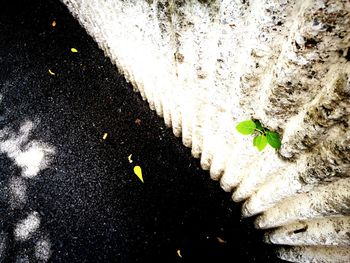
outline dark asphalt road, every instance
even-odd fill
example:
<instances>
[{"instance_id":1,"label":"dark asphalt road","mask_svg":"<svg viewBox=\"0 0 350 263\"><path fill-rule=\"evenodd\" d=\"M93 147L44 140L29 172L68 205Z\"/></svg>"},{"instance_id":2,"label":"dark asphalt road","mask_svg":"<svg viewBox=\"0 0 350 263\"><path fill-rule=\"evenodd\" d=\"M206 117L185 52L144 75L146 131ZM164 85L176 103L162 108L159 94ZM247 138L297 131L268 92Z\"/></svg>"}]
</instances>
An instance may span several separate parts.
<instances>
[{"instance_id":1,"label":"dark asphalt road","mask_svg":"<svg viewBox=\"0 0 350 263\"><path fill-rule=\"evenodd\" d=\"M224 193L216 182L210 180L208 173L200 170L199 163L163 123L140 97L117 72L115 67L73 18L59 1L26 1L12 0L3 2L0 11L0 234L0 262L218 262L228 259L232 262L279 262L273 257L272 248L261 243L261 233L254 231L250 220L240 221L240 207L230 201L230 194ZM143 169L144 185L133 173L133 167L136 163ZM127 158L131 154L134 161L131 165ZM71 53L72 46L77 49L79 53ZM104 133L108 133L107 140L102 139ZM57 75L48 74L49 69ZM219 237L227 243L219 242ZM180 250L181 259L176 250ZM50 24L55 20L56 26Z\"/></svg>"}]
</instances>

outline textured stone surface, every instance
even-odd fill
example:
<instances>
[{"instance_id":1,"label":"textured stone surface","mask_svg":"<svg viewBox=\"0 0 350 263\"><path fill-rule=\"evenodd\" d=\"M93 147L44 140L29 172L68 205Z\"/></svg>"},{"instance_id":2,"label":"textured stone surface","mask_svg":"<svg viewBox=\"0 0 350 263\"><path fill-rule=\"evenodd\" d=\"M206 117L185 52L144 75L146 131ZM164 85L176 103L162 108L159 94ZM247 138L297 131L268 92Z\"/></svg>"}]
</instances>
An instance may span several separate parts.
<instances>
[{"instance_id":1,"label":"textured stone surface","mask_svg":"<svg viewBox=\"0 0 350 263\"><path fill-rule=\"evenodd\" d=\"M300 246L304 245L333 246L350 246L350 241L349 236L350 222L348 217L331 217L329 218L317 219L306 222L301 221L278 228L266 233L265 237L265 241L269 243L292 245L296 245ZM322 227L322 231L318 230L321 225Z\"/></svg>"},{"instance_id":2,"label":"textured stone surface","mask_svg":"<svg viewBox=\"0 0 350 263\"><path fill-rule=\"evenodd\" d=\"M166 0L143 1L135 0L123 1L63 0L72 13L93 37L118 68L164 120L192 151L194 157L200 157L203 169L208 169L212 178L219 181L224 191L233 191L233 200L238 201L246 200L243 206L243 216L260 214L255 225L262 228L281 227L267 235L267 241L278 244L306 246L279 250L280 257L287 260L305 262L348 262L350 258L350 249L338 246L349 246L350 182L350 135L348 129L350 122L350 1L302 0L228 1ZM239 135L234 128L237 122L251 118L258 119L267 127L280 133L282 137L282 148L277 152L268 148L259 154L251 145L251 138ZM309 227L300 235L288 235L301 225ZM335 220L342 222L343 228L339 230Z\"/></svg>"}]
</instances>

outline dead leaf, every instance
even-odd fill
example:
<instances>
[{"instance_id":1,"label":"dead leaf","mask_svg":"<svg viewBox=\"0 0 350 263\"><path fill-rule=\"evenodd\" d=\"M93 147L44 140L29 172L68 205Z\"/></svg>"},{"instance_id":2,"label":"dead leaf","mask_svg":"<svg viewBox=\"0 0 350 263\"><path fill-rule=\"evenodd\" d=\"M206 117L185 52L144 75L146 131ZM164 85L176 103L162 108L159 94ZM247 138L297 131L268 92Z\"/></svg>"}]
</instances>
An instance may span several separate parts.
<instances>
[{"instance_id":1,"label":"dead leaf","mask_svg":"<svg viewBox=\"0 0 350 263\"><path fill-rule=\"evenodd\" d=\"M136 125L141 125L141 120L138 118L136 118L134 122L135 122Z\"/></svg>"},{"instance_id":2,"label":"dead leaf","mask_svg":"<svg viewBox=\"0 0 350 263\"><path fill-rule=\"evenodd\" d=\"M53 26L51 27L55 27L56 25L56 21L54 20L51 25Z\"/></svg>"},{"instance_id":3,"label":"dead leaf","mask_svg":"<svg viewBox=\"0 0 350 263\"><path fill-rule=\"evenodd\" d=\"M144 182L144 180L143 179L141 167L137 165L137 166L134 167L134 172L137 176L142 182L143 184Z\"/></svg>"},{"instance_id":4,"label":"dead leaf","mask_svg":"<svg viewBox=\"0 0 350 263\"><path fill-rule=\"evenodd\" d=\"M179 250L177 250L177 253L180 258L182 258L181 251Z\"/></svg>"},{"instance_id":5,"label":"dead leaf","mask_svg":"<svg viewBox=\"0 0 350 263\"><path fill-rule=\"evenodd\" d=\"M226 241L219 237L217 237L218 242L222 244L225 244L226 242Z\"/></svg>"},{"instance_id":6,"label":"dead leaf","mask_svg":"<svg viewBox=\"0 0 350 263\"><path fill-rule=\"evenodd\" d=\"M103 140L106 140L108 135L108 133L104 133L103 138Z\"/></svg>"},{"instance_id":7,"label":"dead leaf","mask_svg":"<svg viewBox=\"0 0 350 263\"><path fill-rule=\"evenodd\" d=\"M77 53L79 51L75 48L71 48L71 52L73 53Z\"/></svg>"},{"instance_id":8,"label":"dead leaf","mask_svg":"<svg viewBox=\"0 0 350 263\"><path fill-rule=\"evenodd\" d=\"M128 157L129 163L132 163L134 161L131 159L132 155L131 153Z\"/></svg>"},{"instance_id":9,"label":"dead leaf","mask_svg":"<svg viewBox=\"0 0 350 263\"><path fill-rule=\"evenodd\" d=\"M48 71L50 75L55 75L55 73L49 69Z\"/></svg>"}]
</instances>

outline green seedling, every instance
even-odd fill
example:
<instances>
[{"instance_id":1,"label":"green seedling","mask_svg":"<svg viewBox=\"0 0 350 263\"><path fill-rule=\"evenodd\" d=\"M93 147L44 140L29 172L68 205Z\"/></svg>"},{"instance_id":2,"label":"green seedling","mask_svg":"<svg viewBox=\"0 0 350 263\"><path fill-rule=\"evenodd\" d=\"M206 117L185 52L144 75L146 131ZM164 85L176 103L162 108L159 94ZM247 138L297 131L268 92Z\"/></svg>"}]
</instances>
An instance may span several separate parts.
<instances>
[{"instance_id":1,"label":"green seedling","mask_svg":"<svg viewBox=\"0 0 350 263\"><path fill-rule=\"evenodd\" d=\"M281 140L279 134L264 127L262 125L259 120L247 120L239 123L236 127L237 131L242 134L245 135L254 135L253 144L253 146L257 147L258 150L261 151L265 148L267 144L276 149L279 149L281 146Z\"/></svg>"}]
</instances>

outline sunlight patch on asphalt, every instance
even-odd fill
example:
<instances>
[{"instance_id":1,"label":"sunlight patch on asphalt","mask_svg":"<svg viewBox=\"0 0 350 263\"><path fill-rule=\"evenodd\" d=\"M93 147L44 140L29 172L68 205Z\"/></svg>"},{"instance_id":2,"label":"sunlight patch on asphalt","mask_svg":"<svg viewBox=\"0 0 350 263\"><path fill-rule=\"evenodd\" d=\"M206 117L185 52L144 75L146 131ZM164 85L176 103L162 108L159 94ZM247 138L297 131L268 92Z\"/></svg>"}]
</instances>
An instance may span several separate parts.
<instances>
[{"instance_id":1,"label":"sunlight patch on asphalt","mask_svg":"<svg viewBox=\"0 0 350 263\"><path fill-rule=\"evenodd\" d=\"M32 212L32 213L28 215L25 219L16 224L14 231L14 235L16 240L24 241L29 239L35 232L39 227L40 225L40 218L38 213L36 212Z\"/></svg>"},{"instance_id":2,"label":"sunlight patch on asphalt","mask_svg":"<svg viewBox=\"0 0 350 263\"><path fill-rule=\"evenodd\" d=\"M14 177L10 179L9 186L11 194L11 204L13 207L17 207L19 205L26 203L27 199L27 193L26 195L27 187L25 182L23 178L18 177Z\"/></svg>"},{"instance_id":3,"label":"sunlight patch on asphalt","mask_svg":"<svg viewBox=\"0 0 350 263\"><path fill-rule=\"evenodd\" d=\"M41 239L37 241L35 247L35 254L36 258L42 262L47 262L49 259L51 255L51 242L47 239Z\"/></svg>"},{"instance_id":4,"label":"sunlight patch on asphalt","mask_svg":"<svg viewBox=\"0 0 350 263\"><path fill-rule=\"evenodd\" d=\"M33 140L28 142L31 131L36 127L32 121L25 121L21 126L18 134L13 133L7 128L0 130L0 153L4 153L16 163L22 170L22 176L28 178L32 178L36 176L39 172L47 167L49 163L49 157L55 154L55 149L47 144Z\"/></svg>"},{"instance_id":5,"label":"sunlight patch on asphalt","mask_svg":"<svg viewBox=\"0 0 350 263\"><path fill-rule=\"evenodd\" d=\"M26 204L28 200L28 187L30 183L30 179L36 177L43 169L47 168L50 163L52 157L55 153L55 148L46 143L37 140L31 139L36 127L41 124L39 120L31 121L27 120L22 122L17 131L9 126L0 129L0 153L7 155L8 158L12 160L13 164L19 168L19 174L8 174L7 188L9 193L9 203L12 209L21 209L26 208ZM43 234L40 230L40 226L41 220L38 212L29 212L26 218L20 220L15 224L13 232L14 240L22 242L28 242L31 238L34 246L32 250L25 249L21 252L17 250L15 262L31 262L28 253L34 253L36 258L36 262L48 262L51 255L51 242L47 237L33 238ZM7 247L7 234L0 231L0 263L5 258ZM0 93L0 103L2 98Z\"/></svg>"},{"instance_id":6,"label":"sunlight patch on asphalt","mask_svg":"<svg viewBox=\"0 0 350 263\"><path fill-rule=\"evenodd\" d=\"M23 170L22 175L25 177L31 178L35 176L42 170L46 168L48 164L46 158L45 158L47 154L52 154L55 152L52 148L45 144L34 141L28 144L25 151L19 152L15 159L18 166L22 167Z\"/></svg>"},{"instance_id":7,"label":"sunlight patch on asphalt","mask_svg":"<svg viewBox=\"0 0 350 263\"><path fill-rule=\"evenodd\" d=\"M7 237L6 233L2 232L0 234L0 261L1 263L5 256L5 251L7 244Z\"/></svg>"}]
</instances>

